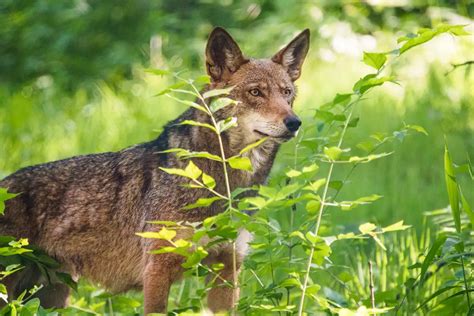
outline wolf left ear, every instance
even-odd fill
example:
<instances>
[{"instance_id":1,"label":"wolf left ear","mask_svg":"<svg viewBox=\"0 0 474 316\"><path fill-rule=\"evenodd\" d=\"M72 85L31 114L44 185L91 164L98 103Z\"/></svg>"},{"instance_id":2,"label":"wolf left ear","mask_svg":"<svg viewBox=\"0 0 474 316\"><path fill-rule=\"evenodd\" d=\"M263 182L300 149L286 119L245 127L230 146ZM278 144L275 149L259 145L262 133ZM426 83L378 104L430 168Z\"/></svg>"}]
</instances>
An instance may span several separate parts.
<instances>
[{"instance_id":1,"label":"wolf left ear","mask_svg":"<svg viewBox=\"0 0 474 316\"><path fill-rule=\"evenodd\" d=\"M272 61L280 64L287 69L288 74L293 81L297 80L301 74L301 68L308 51L310 38L310 33L309 29L306 29L297 36L285 47L272 57Z\"/></svg>"},{"instance_id":2,"label":"wolf left ear","mask_svg":"<svg viewBox=\"0 0 474 316\"><path fill-rule=\"evenodd\" d=\"M213 81L220 81L230 74L236 71L240 66L248 61L243 55L238 45L229 34L222 27L216 27L211 33L208 40L206 48L206 67L209 75Z\"/></svg>"}]
</instances>

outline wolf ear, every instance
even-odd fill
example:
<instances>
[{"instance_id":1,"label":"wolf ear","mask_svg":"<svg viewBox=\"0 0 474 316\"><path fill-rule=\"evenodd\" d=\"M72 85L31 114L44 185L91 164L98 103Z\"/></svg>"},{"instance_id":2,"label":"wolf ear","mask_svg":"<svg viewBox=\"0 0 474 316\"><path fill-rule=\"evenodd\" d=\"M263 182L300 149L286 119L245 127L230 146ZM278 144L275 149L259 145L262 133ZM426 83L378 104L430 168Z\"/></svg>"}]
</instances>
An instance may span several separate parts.
<instances>
[{"instance_id":1,"label":"wolf ear","mask_svg":"<svg viewBox=\"0 0 474 316\"><path fill-rule=\"evenodd\" d=\"M280 50L277 54L272 57L272 61L280 64L287 69L288 74L293 81L297 80L301 74L301 68L308 51L310 38L310 33L309 29L306 29L293 39L287 46Z\"/></svg>"},{"instance_id":2,"label":"wolf ear","mask_svg":"<svg viewBox=\"0 0 474 316\"><path fill-rule=\"evenodd\" d=\"M236 71L240 66L248 61L243 55L238 45L229 34L223 28L217 27L210 33L206 48L206 67L209 75L213 81L218 81Z\"/></svg>"}]
</instances>

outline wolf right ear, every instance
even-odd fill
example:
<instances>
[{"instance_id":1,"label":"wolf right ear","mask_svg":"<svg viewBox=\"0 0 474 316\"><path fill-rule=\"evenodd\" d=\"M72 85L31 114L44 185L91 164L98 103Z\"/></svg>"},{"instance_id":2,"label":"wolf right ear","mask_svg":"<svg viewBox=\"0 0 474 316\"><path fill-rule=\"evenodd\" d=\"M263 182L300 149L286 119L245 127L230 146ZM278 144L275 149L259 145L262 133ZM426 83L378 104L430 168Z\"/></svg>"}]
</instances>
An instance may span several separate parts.
<instances>
[{"instance_id":1,"label":"wolf right ear","mask_svg":"<svg viewBox=\"0 0 474 316\"><path fill-rule=\"evenodd\" d=\"M305 58L309 49L310 33L309 29L306 29L297 36L285 47L272 57L273 61L280 64L285 67L290 77L293 81L297 80L301 74L301 68Z\"/></svg>"},{"instance_id":2,"label":"wolf right ear","mask_svg":"<svg viewBox=\"0 0 474 316\"><path fill-rule=\"evenodd\" d=\"M224 29L220 27L216 27L211 33L208 40L206 48L206 67L209 75L213 81L219 81L237 70L240 66L248 61L243 55L238 45Z\"/></svg>"}]
</instances>

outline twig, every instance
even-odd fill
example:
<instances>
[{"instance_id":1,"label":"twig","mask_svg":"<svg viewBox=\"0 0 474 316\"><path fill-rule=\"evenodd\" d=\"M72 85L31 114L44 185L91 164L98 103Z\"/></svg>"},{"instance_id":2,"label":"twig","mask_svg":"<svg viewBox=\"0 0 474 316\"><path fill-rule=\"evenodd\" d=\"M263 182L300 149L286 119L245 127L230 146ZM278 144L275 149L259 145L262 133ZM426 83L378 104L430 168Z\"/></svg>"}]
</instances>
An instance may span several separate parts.
<instances>
[{"instance_id":1,"label":"twig","mask_svg":"<svg viewBox=\"0 0 474 316\"><path fill-rule=\"evenodd\" d=\"M465 66L469 66L473 64L474 64L474 60L470 60L463 63L455 64L452 63L452 69L446 72L445 75L446 76L447 76L452 72L458 68L461 67Z\"/></svg>"},{"instance_id":2,"label":"twig","mask_svg":"<svg viewBox=\"0 0 474 316\"><path fill-rule=\"evenodd\" d=\"M375 292L374 288L373 275L372 263L369 259L368 263L369 267L369 281L370 281L369 285L371 298L371 302L374 315L375 315Z\"/></svg>"}]
</instances>

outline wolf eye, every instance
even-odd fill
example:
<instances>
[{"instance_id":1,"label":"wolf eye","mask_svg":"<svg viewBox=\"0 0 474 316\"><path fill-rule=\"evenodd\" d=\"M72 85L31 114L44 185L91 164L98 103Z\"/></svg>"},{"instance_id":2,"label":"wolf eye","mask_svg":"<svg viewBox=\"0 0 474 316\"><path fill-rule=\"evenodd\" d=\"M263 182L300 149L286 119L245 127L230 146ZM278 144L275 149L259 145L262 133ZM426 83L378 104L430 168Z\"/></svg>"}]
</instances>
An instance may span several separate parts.
<instances>
[{"instance_id":1,"label":"wolf eye","mask_svg":"<svg viewBox=\"0 0 474 316\"><path fill-rule=\"evenodd\" d=\"M286 96L290 96L292 94L292 90L288 88L287 88L283 90L283 94Z\"/></svg>"},{"instance_id":2,"label":"wolf eye","mask_svg":"<svg viewBox=\"0 0 474 316\"><path fill-rule=\"evenodd\" d=\"M256 88L249 90L249 93L253 96L262 96L262 94L260 90Z\"/></svg>"}]
</instances>

